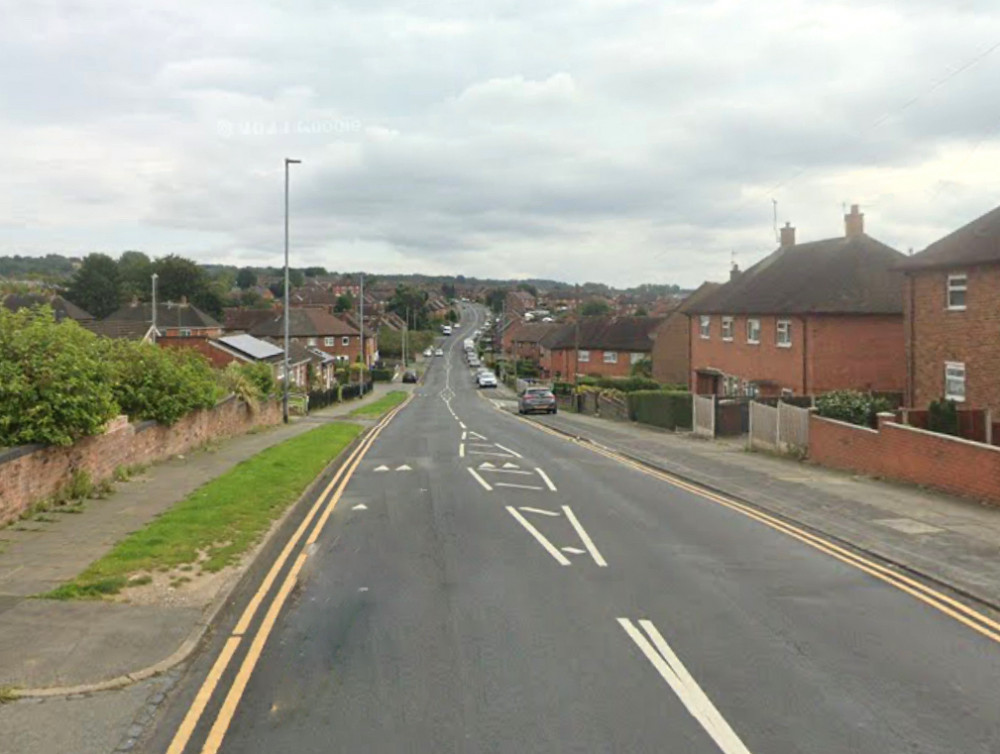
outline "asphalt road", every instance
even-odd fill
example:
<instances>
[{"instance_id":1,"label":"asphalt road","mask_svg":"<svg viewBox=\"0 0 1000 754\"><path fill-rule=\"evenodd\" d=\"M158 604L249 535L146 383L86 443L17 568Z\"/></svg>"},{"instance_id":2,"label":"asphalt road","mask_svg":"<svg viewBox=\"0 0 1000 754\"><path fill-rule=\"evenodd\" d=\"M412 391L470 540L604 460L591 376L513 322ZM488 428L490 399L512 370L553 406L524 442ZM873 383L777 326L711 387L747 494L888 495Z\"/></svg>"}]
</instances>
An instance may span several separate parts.
<instances>
[{"instance_id":1,"label":"asphalt road","mask_svg":"<svg viewBox=\"0 0 1000 754\"><path fill-rule=\"evenodd\" d=\"M469 312L411 401L384 429L359 464L316 542L304 551L294 589L268 631L259 615L243 633L227 624L179 686L147 750L163 753L188 718L193 728L187 745L172 753L266 754L324 752L726 752L785 753L1000 752L1000 645L911 596L758 521L537 429L478 395L461 355L461 343L482 315ZM220 652L235 637L242 642L214 689L204 690ZM260 650L241 686L236 669L255 649ZM206 700L202 716L189 713L199 694Z\"/></svg>"}]
</instances>

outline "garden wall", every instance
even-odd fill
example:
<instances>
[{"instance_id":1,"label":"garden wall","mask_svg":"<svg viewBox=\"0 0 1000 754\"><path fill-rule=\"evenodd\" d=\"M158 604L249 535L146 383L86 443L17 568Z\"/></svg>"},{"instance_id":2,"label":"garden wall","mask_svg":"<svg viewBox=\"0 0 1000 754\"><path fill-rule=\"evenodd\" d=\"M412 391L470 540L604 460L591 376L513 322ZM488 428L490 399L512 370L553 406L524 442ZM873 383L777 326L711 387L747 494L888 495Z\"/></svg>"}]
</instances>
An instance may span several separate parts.
<instances>
[{"instance_id":1,"label":"garden wall","mask_svg":"<svg viewBox=\"0 0 1000 754\"><path fill-rule=\"evenodd\" d=\"M242 434L257 426L274 425L282 420L281 407L279 402L263 402L254 414L244 402L231 398L211 409L192 412L169 427L150 421L133 424L125 422L111 422L105 434L86 438L66 447L29 445L0 451L0 525L15 519L31 506L52 496L68 484L76 471L86 471L94 483L113 478L116 468L157 462L189 451L211 440Z\"/></svg>"}]
</instances>

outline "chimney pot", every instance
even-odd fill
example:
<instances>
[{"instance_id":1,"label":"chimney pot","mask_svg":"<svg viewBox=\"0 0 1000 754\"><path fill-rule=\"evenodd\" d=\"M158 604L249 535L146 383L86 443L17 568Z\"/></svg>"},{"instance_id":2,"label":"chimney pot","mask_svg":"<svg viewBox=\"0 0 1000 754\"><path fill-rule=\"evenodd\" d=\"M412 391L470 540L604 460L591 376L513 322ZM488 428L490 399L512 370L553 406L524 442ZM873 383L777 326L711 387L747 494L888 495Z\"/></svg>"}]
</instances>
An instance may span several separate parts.
<instances>
[{"instance_id":1,"label":"chimney pot","mask_svg":"<svg viewBox=\"0 0 1000 754\"><path fill-rule=\"evenodd\" d=\"M864 234L864 214L859 211L859 205L852 203L850 213L845 216L845 237L850 238L859 237Z\"/></svg>"},{"instance_id":2,"label":"chimney pot","mask_svg":"<svg viewBox=\"0 0 1000 754\"><path fill-rule=\"evenodd\" d=\"M785 226L780 229L780 248L787 248L795 245L795 228L791 226L789 222L786 222Z\"/></svg>"},{"instance_id":3,"label":"chimney pot","mask_svg":"<svg viewBox=\"0 0 1000 754\"><path fill-rule=\"evenodd\" d=\"M740 275L740 270L738 264L733 263L730 271L730 281L737 279Z\"/></svg>"}]
</instances>

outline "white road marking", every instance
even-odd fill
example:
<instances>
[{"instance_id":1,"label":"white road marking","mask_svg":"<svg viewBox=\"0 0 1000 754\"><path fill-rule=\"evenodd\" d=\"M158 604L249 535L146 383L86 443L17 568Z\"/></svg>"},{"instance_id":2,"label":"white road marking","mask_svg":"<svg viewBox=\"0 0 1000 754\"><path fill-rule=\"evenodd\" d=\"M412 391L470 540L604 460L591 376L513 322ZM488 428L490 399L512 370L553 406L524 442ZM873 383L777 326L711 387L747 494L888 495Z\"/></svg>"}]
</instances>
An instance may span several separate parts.
<instances>
[{"instance_id":1,"label":"white road marking","mask_svg":"<svg viewBox=\"0 0 1000 754\"><path fill-rule=\"evenodd\" d=\"M517 465L509 462L505 462L503 466L503 468L516 469L521 468Z\"/></svg>"},{"instance_id":2,"label":"white road marking","mask_svg":"<svg viewBox=\"0 0 1000 754\"><path fill-rule=\"evenodd\" d=\"M505 451L517 458L523 458L520 454L498 443L495 443L496 447L500 448Z\"/></svg>"},{"instance_id":3,"label":"white road marking","mask_svg":"<svg viewBox=\"0 0 1000 754\"><path fill-rule=\"evenodd\" d=\"M570 561L547 539L513 507L507 506L507 510L547 551L560 565L567 566L571 565Z\"/></svg>"},{"instance_id":4,"label":"white road marking","mask_svg":"<svg viewBox=\"0 0 1000 754\"><path fill-rule=\"evenodd\" d=\"M380 465L373 470L376 472L382 472L389 471L389 470L388 466L384 465Z\"/></svg>"},{"instance_id":5,"label":"white road marking","mask_svg":"<svg viewBox=\"0 0 1000 754\"><path fill-rule=\"evenodd\" d=\"M493 473L501 473L508 474L521 475L534 476L531 472L520 470L514 470L498 468L485 469Z\"/></svg>"},{"instance_id":6,"label":"white road marking","mask_svg":"<svg viewBox=\"0 0 1000 754\"><path fill-rule=\"evenodd\" d=\"M397 471L408 471L413 469L409 466L410 465L404 464L394 469Z\"/></svg>"},{"instance_id":7,"label":"white road marking","mask_svg":"<svg viewBox=\"0 0 1000 754\"><path fill-rule=\"evenodd\" d=\"M460 426L463 430L466 429L466 425L460 421Z\"/></svg>"},{"instance_id":8,"label":"white road marking","mask_svg":"<svg viewBox=\"0 0 1000 754\"><path fill-rule=\"evenodd\" d=\"M366 510L368 509L366 505L362 503L357 505L353 506L352 510Z\"/></svg>"},{"instance_id":9,"label":"white road marking","mask_svg":"<svg viewBox=\"0 0 1000 754\"><path fill-rule=\"evenodd\" d=\"M472 468L468 468L468 470L477 481L488 491L492 491L493 488Z\"/></svg>"},{"instance_id":10,"label":"white road marking","mask_svg":"<svg viewBox=\"0 0 1000 754\"><path fill-rule=\"evenodd\" d=\"M462 433L461 440L464 441L467 439L467 432L463 431Z\"/></svg>"},{"instance_id":11,"label":"white road marking","mask_svg":"<svg viewBox=\"0 0 1000 754\"><path fill-rule=\"evenodd\" d=\"M467 452L471 455L491 456L503 458L509 458L510 456L505 453L501 453L482 451L474 450L470 450Z\"/></svg>"},{"instance_id":12,"label":"white road marking","mask_svg":"<svg viewBox=\"0 0 1000 754\"><path fill-rule=\"evenodd\" d=\"M477 447L481 448L485 447L488 448L492 448L495 446L491 443L469 442L470 447Z\"/></svg>"},{"instance_id":13,"label":"white road marking","mask_svg":"<svg viewBox=\"0 0 1000 754\"><path fill-rule=\"evenodd\" d=\"M554 517L558 517L561 515L559 512L525 506L521 506L519 510L531 513L549 516ZM581 550L580 553L585 552Z\"/></svg>"},{"instance_id":14,"label":"white road marking","mask_svg":"<svg viewBox=\"0 0 1000 754\"><path fill-rule=\"evenodd\" d=\"M568 553L575 554L584 554L586 551L582 549L574 547L570 547L562 547L561 550Z\"/></svg>"},{"instance_id":15,"label":"white road marking","mask_svg":"<svg viewBox=\"0 0 1000 754\"><path fill-rule=\"evenodd\" d=\"M465 443L460 443L459 454L460 458L464 458L465 456Z\"/></svg>"},{"instance_id":16,"label":"white road marking","mask_svg":"<svg viewBox=\"0 0 1000 754\"><path fill-rule=\"evenodd\" d=\"M487 440L487 438L478 433L471 431L469 433L469 439L472 439Z\"/></svg>"},{"instance_id":17,"label":"white road marking","mask_svg":"<svg viewBox=\"0 0 1000 754\"><path fill-rule=\"evenodd\" d=\"M543 491L544 488L535 486L501 482L494 482L495 486L500 487L505 487L519 489L538 491Z\"/></svg>"},{"instance_id":18,"label":"white road marking","mask_svg":"<svg viewBox=\"0 0 1000 754\"><path fill-rule=\"evenodd\" d=\"M480 464L478 468L481 469L492 469L496 467L490 462L486 461L481 464Z\"/></svg>"},{"instance_id":19,"label":"white road marking","mask_svg":"<svg viewBox=\"0 0 1000 754\"><path fill-rule=\"evenodd\" d=\"M584 529L569 506L562 506L563 510L568 518L590 554L599 567L607 567L607 564L591 539L589 535Z\"/></svg>"},{"instance_id":20,"label":"white road marking","mask_svg":"<svg viewBox=\"0 0 1000 754\"><path fill-rule=\"evenodd\" d=\"M535 471L539 474L551 491L556 492L557 488L545 472L540 468L536 467Z\"/></svg>"},{"instance_id":21,"label":"white road marking","mask_svg":"<svg viewBox=\"0 0 1000 754\"><path fill-rule=\"evenodd\" d=\"M640 619L639 623L648 634L653 643L627 618L618 618L618 622L672 689L694 718L698 721L724 754L750 754L748 749L694 679L651 621Z\"/></svg>"}]
</instances>

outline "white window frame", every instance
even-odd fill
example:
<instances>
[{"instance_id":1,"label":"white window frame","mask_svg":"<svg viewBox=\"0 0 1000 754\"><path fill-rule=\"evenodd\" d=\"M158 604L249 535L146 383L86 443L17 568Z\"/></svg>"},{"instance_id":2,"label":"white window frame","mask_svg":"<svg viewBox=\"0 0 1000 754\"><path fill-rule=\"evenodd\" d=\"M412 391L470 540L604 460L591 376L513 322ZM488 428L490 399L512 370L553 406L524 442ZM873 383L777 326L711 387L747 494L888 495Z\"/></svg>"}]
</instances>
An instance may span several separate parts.
<instances>
[{"instance_id":1,"label":"white window frame","mask_svg":"<svg viewBox=\"0 0 1000 754\"><path fill-rule=\"evenodd\" d=\"M748 318L746 327L747 343L750 344L760 344L761 326L761 320L758 318ZM751 325L755 323L756 334L756 338L751 337Z\"/></svg>"},{"instance_id":2,"label":"white window frame","mask_svg":"<svg viewBox=\"0 0 1000 754\"><path fill-rule=\"evenodd\" d=\"M183 337L187 338L192 337L192 330L189 328L179 328L179 337Z\"/></svg>"},{"instance_id":3,"label":"white window frame","mask_svg":"<svg viewBox=\"0 0 1000 754\"><path fill-rule=\"evenodd\" d=\"M608 364L618 364L618 351L603 351L603 363Z\"/></svg>"},{"instance_id":4,"label":"white window frame","mask_svg":"<svg viewBox=\"0 0 1000 754\"><path fill-rule=\"evenodd\" d=\"M336 338L332 336L324 336L324 346L331 347L336 346Z\"/></svg>"},{"instance_id":5,"label":"white window frame","mask_svg":"<svg viewBox=\"0 0 1000 754\"><path fill-rule=\"evenodd\" d=\"M581 349L577 351L577 361L580 363L589 363L590 359L590 350Z\"/></svg>"},{"instance_id":6,"label":"white window frame","mask_svg":"<svg viewBox=\"0 0 1000 754\"><path fill-rule=\"evenodd\" d=\"M350 336L343 336L341 341L341 345L347 348L350 344Z\"/></svg>"},{"instance_id":7,"label":"white window frame","mask_svg":"<svg viewBox=\"0 0 1000 754\"><path fill-rule=\"evenodd\" d=\"M315 337L311 337L307 339L307 346L314 347L317 345L317 340Z\"/></svg>"},{"instance_id":8,"label":"white window frame","mask_svg":"<svg viewBox=\"0 0 1000 754\"><path fill-rule=\"evenodd\" d=\"M710 337L711 315L700 315L699 320L699 334L702 339L709 339Z\"/></svg>"},{"instance_id":9,"label":"white window frame","mask_svg":"<svg viewBox=\"0 0 1000 754\"><path fill-rule=\"evenodd\" d=\"M967 378L965 362L945 362L944 379L944 387L945 399L957 402L965 402L966 398ZM955 392L951 389L951 380L957 381L961 379L961 393Z\"/></svg>"},{"instance_id":10,"label":"white window frame","mask_svg":"<svg viewBox=\"0 0 1000 754\"><path fill-rule=\"evenodd\" d=\"M734 319L732 316L724 316L721 321L722 323L722 341L733 341Z\"/></svg>"},{"instance_id":11,"label":"white window frame","mask_svg":"<svg viewBox=\"0 0 1000 754\"><path fill-rule=\"evenodd\" d=\"M639 363L645 359L647 355L643 352L630 352L630 365L634 365Z\"/></svg>"},{"instance_id":12,"label":"white window frame","mask_svg":"<svg viewBox=\"0 0 1000 754\"><path fill-rule=\"evenodd\" d=\"M947 278L946 293L946 298L947 310L952 311L965 311L967 306L968 284L968 278L967 273L959 273L949 274ZM962 304L952 304L952 295L955 293L962 293Z\"/></svg>"},{"instance_id":13,"label":"white window frame","mask_svg":"<svg viewBox=\"0 0 1000 754\"><path fill-rule=\"evenodd\" d=\"M790 319L779 319L776 323L776 343L777 347L788 348L792 347L792 323Z\"/></svg>"}]
</instances>

